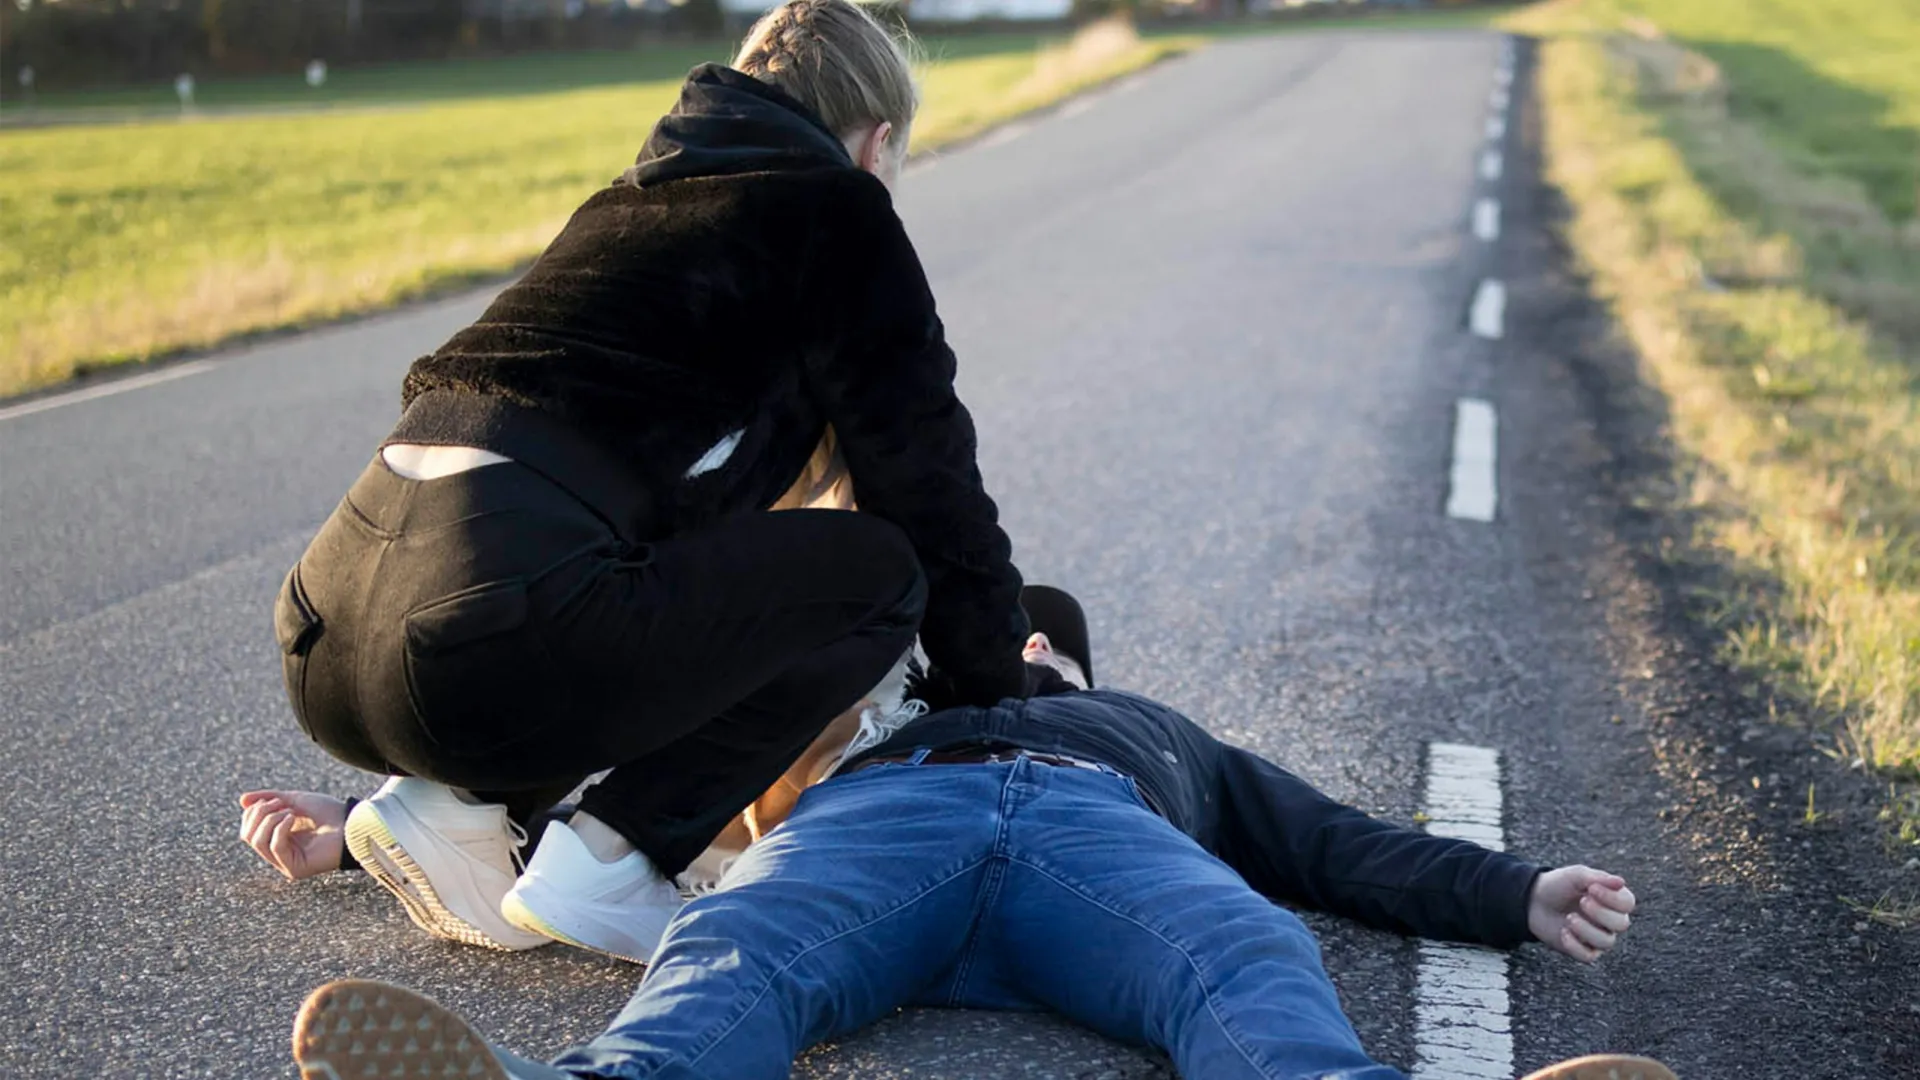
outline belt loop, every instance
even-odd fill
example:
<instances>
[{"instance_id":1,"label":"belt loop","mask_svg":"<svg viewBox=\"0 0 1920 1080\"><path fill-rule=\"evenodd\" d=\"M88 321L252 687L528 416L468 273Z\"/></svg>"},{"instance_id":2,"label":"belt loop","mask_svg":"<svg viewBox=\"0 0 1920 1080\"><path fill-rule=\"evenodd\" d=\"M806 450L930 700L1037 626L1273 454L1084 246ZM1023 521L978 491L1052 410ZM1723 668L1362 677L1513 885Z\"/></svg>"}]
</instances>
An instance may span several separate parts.
<instances>
[{"instance_id":1,"label":"belt loop","mask_svg":"<svg viewBox=\"0 0 1920 1080\"><path fill-rule=\"evenodd\" d=\"M922 765L927 757L931 754L931 747L921 747L914 752L904 764L914 766Z\"/></svg>"}]
</instances>

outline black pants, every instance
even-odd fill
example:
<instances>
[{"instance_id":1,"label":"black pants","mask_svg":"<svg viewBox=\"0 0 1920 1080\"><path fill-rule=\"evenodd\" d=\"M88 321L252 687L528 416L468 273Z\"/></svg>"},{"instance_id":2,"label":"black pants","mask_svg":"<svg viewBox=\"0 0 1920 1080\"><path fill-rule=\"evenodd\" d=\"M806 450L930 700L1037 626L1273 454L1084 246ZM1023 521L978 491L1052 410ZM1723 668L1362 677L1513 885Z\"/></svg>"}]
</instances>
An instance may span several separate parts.
<instances>
[{"instance_id":1,"label":"black pants","mask_svg":"<svg viewBox=\"0 0 1920 1080\"><path fill-rule=\"evenodd\" d=\"M738 813L775 781L829 722L877 684L913 642L925 604L925 583L915 552L901 530L871 515L832 511L762 512L650 544L633 544L581 501L522 464L499 464L428 482L401 478L375 457L285 581L275 615L289 695L303 729L336 757L370 771L417 776L474 791L524 817L557 800L594 771L614 770L586 791L580 807L619 831L669 876L685 868Z\"/></svg>"}]
</instances>

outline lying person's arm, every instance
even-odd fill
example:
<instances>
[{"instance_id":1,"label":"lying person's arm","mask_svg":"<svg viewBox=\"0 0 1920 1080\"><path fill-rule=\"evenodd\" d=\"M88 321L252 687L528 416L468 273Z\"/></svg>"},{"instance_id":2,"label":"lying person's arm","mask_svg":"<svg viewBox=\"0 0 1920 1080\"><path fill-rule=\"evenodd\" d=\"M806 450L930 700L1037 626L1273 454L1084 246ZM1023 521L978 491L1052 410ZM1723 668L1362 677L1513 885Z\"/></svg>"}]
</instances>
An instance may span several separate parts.
<instances>
[{"instance_id":1,"label":"lying person's arm","mask_svg":"<svg viewBox=\"0 0 1920 1080\"><path fill-rule=\"evenodd\" d=\"M1224 749L1219 780L1223 804L1219 855L1263 894L1349 917L1369 926L1417 936L1511 948L1533 938L1577 959L1591 961L1610 947L1628 926L1635 899L1621 878L1579 865L1547 871L1515 857L1462 840L1444 838L1385 822L1331 799L1296 776L1242 749Z\"/></svg>"}]
</instances>

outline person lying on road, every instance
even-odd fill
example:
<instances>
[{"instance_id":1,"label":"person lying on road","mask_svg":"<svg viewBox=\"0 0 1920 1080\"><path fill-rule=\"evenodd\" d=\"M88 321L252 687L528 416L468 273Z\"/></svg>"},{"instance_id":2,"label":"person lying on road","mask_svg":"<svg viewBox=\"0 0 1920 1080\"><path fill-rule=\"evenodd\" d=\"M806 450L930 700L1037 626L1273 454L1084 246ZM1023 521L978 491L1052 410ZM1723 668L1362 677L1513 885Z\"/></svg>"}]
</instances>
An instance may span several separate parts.
<instances>
[{"instance_id":1,"label":"person lying on road","mask_svg":"<svg viewBox=\"0 0 1920 1080\"><path fill-rule=\"evenodd\" d=\"M1580 865L1545 870L1510 855L1371 819L1252 753L1220 743L1175 710L1138 696L1107 690L1071 690L1029 700L943 710L912 723L801 796L791 816L733 864L717 891L692 900L672 922L637 993L602 1036L546 1065L492 1049L461 1018L402 988L361 981L334 982L310 994L296 1021L293 1050L303 1076L438 1075L548 1080L584 1077L781 1078L806 1046L848 1034L905 1005L1055 1010L1112 1038L1162 1049L1191 1080L1387 1080L1403 1075L1370 1059L1345 1016L1306 925L1270 897L1404 933L1511 949L1530 938L1585 962L1611 949L1629 925L1635 897L1620 877ZM1535 1075L1542 1080L1673 1080L1670 1071L1646 1059L1607 1057L1563 1063ZM1035 635L1026 656L1084 687L1083 667Z\"/></svg>"}]
</instances>

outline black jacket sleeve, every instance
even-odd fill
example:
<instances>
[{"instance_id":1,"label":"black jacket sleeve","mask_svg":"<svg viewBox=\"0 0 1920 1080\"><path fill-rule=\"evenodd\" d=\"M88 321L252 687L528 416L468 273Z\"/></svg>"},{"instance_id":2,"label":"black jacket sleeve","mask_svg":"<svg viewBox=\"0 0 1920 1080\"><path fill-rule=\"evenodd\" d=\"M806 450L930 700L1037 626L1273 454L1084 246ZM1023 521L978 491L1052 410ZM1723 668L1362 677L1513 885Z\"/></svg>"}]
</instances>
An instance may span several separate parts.
<instances>
[{"instance_id":1,"label":"black jacket sleeve","mask_svg":"<svg viewBox=\"0 0 1920 1080\"><path fill-rule=\"evenodd\" d=\"M1027 677L1020 653L1028 623L1017 602L1022 582L976 463L976 435L970 415L954 391L956 367L919 260L882 184L858 173L821 225L832 233L811 262L812 292L831 313L826 345L808 358L808 389L839 436L860 507L903 528L919 555L930 590L920 638L936 673L961 702L986 705L1025 693Z\"/></svg>"},{"instance_id":2,"label":"black jacket sleeve","mask_svg":"<svg viewBox=\"0 0 1920 1080\"><path fill-rule=\"evenodd\" d=\"M1422 937L1510 948L1528 940L1527 903L1539 867L1467 841L1437 837L1369 817L1361 811L1332 800L1296 776L1247 751L1228 746L1222 755L1218 788L1222 796L1219 855L1262 894L1354 919L1368 926Z\"/></svg>"}]
</instances>

